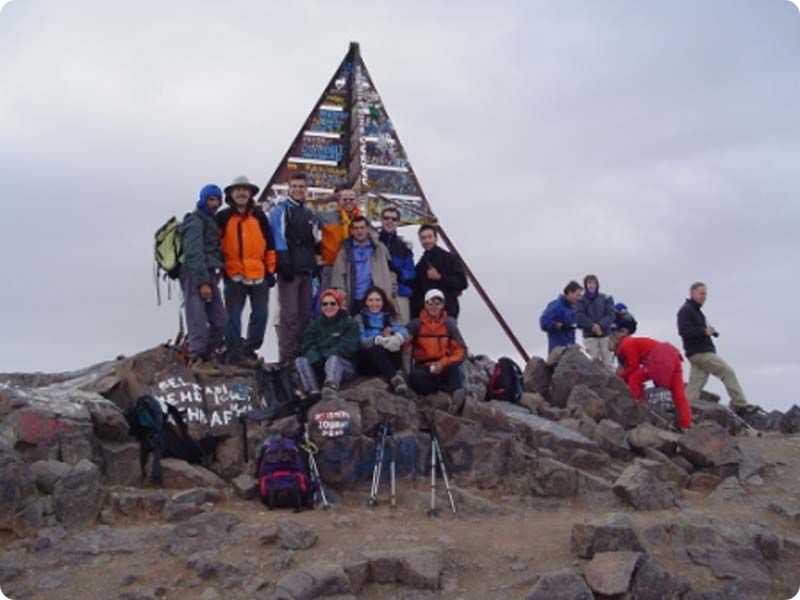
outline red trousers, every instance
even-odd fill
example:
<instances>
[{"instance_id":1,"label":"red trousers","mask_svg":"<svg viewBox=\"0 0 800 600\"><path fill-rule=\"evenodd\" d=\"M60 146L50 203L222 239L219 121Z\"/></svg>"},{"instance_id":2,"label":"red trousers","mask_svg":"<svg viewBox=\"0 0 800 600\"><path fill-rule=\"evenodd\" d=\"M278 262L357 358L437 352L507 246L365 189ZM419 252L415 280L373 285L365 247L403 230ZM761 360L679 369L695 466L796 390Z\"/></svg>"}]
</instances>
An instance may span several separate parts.
<instances>
[{"instance_id":1,"label":"red trousers","mask_svg":"<svg viewBox=\"0 0 800 600\"><path fill-rule=\"evenodd\" d=\"M685 391L680 362L678 361L670 382L669 388L678 416L680 427L686 429L692 426L692 415L689 402L685 394ZM628 376L626 382L634 398L640 402L644 400L644 383L651 379L644 367L640 367Z\"/></svg>"}]
</instances>

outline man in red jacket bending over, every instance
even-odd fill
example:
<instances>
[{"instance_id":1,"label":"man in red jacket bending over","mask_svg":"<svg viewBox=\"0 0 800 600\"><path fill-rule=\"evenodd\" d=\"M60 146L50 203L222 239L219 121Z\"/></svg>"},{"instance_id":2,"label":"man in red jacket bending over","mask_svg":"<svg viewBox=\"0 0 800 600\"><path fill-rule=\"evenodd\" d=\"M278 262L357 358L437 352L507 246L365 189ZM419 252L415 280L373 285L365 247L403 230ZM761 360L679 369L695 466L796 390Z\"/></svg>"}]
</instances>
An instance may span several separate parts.
<instances>
[{"instance_id":1,"label":"man in red jacket bending over","mask_svg":"<svg viewBox=\"0 0 800 600\"><path fill-rule=\"evenodd\" d=\"M634 398L638 401L642 401L644 396L644 383L652 379L657 386L669 389L678 415L679 425L682 429L690 429L692 422L691 408L685 394L681 363L682 358L678 350L668 342L662 342L646 337L632 337L618 332L611 337L610 343L620 363L617 373L627 384Z\"/></svg>"}]
</instances>

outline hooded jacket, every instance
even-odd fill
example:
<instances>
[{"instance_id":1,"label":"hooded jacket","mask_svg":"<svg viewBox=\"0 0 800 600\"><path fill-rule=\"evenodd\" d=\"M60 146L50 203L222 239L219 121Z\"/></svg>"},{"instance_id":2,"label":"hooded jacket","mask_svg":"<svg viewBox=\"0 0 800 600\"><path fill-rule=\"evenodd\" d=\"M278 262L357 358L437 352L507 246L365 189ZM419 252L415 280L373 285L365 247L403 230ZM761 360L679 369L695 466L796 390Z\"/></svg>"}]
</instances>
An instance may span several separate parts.
<instances>
[{"instance_id":1,"label":"hooded jacket","mask_svg":"<svg viewBox=\"0 0 800 600\"><path fill-rule=\"evenodd\" d=\"M226 202L229 206L219 211L215 217L221 236L221 246L225 261L225 272L227 277L232 278L240 277L255 282L261 281L269 274L274 274L276 267L276 256L274 239L268 218L251 198L244 211L240 213L230 197L226 197Z\"/></svg>"},{"instance_id":2,"label":"hooded jacket","mask_svg":"<svg viewBox=\"0 0 800 600\"><path fill-rule=\"evenodd\" d=\"M389 263L389 269L396 279L397 287L397 296L407 298L411 296L413 291L412 287L416 274L412 249L408 243L400 236L396 233L391 234L382 230L379 234L379 241L385 245L389 253L390 258Z\"/></svg>"},{"instance_id":3,"label":"hooded jacket","mask_svg":"<svg viewBox=\"0 0 800 600\"><path fill-rule=\"evenodd\" d=\"M404 338L408 338L408 330L396 319L391 319L386 312L382 311L374 313L365 308L355 318L360 330L362 346L367 348L373 346L375 337L383 336L383 331L386 326L390 327L393 335L398 334Z\"/></svg>"},{"instance_id":4,"label":"hooded jacket","mask_svg":"<svg viewBox=\"0 0 800 600\"><path fill-rule=\"evenodd\" d=\"M358 326L355 320L341 309L334 317L329 318L323 315L319 316L311 322L303 337L301 354L312 364L323 361L334 355L351 361L360 348L360 335Z\"/></svg>"},{"instance_id":5,"label":"hooded jacket","mask_svg":"<svg viewBox=\"0 0 800 600\"><path fill-rule=\"evenodd\" d=\"M615 322L616 316L613 297L600 293L598 284L598 288L596 293L591 297L588 292L577 302L574 309L577 326L582 329L584 338L605 337L609 335L611 327ZM595 323L599 324L603 333L599 336L592 331L592 327Z\"/></svg>"},{"instance_id":6,"label":"hooded jacket","mask_svg":"<svg viewBox=\"0 0 800 600\"><path fill-rule=\"evenodd\" d=\"M321 228L320 254L323 265L330 266L334 264L342 244L342 242L350 237L349 227L352 219L362 214L359 207L356 207L352 213L348 213L340 208L332 211L322 211L317 214Z\"/></svg>"},{"instance_id":7,"label":"hooded jacket","mask_svg":"<svg viewBox=\"0 0 800 600\"><path fill-rule=\"evenodd\" d=\"M348 238L341 243L341 248L336 258L333 268L331 280L331 286L346 292L350 310L356 299L353 296L354 283L356 279L355 266L353 259L353 247L356 241L352 238ZM390 300L394 298L392 280L388 265L389 256L385 246L378 241L374 233L370 232L366 242L374 248L369 260L369 268L373 285L382 289Z\"/></svg>"},{"instance_id":8,"label":"hooded jacket","mask_svg":"<svg viewBox=\"0 0 800 600\"><path fill-rule=\"evenodd\" d=\"M707 324L706 318L701 309L701 305L690 298L686 300L684 304L677 314L677 325L679 334L681 337L684 350L686 357L688 358L695 354L704 353L715 353L716 349L712 338L706 334Z\"/></svg>"},{"instance_id":9,"label":"hooded jacket","mask_svg":"<svg viewBox=\"0 0 800 600\"><path fill-rule=\"evenodd\" d=\"M412 320L407 326L409 337L405 347L411 347L413 359L419 364L424 365L438 362L443 368L449 365L462 362L466 355L466 345L454 319L447 316L447 312L443 310L439 317L435 319L429 315L426 311L422 311L419 318Z\"/></svg>"},{"instance_id":10,"label":"hooded jacket","mask_svg":"<svg viewBox=\"0 0 800 600\"><path fill-rule=\"evenodd\" d=\"M284 197L271 211L269 216L277 254L277 271L284 275L312 275L316 269L316 259L315 254L317 243L319 239L319 231L317 218L308 208L304 202L298 202L288 197Z\"/></svg>"},{"instance_id":11,"label":"hooded jacket","mask_svg":"<svg viewBox=\"0 0 800 600\"><path fill-rule=\"evenodd\" d=\"M620 342L615 353L624 367L618 374L626 383L633 373L643 368L648 377L655 381L660 387L670 387L675 371L681 369L680 364L682 360L679 351L667 342L660 342L654 339L646 337L636 337L626 336Z\"/></svg>"},{"instance_id":12,"label":"hooded jacket","mask_svg":"<svg viewBox=\"0 0 800 600\"><path fill-rule=\"evenodd\" d=\"M182 250L181 262L184 269L188 270L193 283L199 288L202 284L216 285L217 281L212 281L212 277L215 272L223 268L224 264L220 243L219 231L214 219L204 207L209 195L218 195L219 188L215 186L205 186L201 192L197 208L185 216L179 228Z\"/></svg>"},{"instance_id":13,"label":"hooded jacket","mask_svg":"<svg viewBox=\"0 0 800 600\"><path fill-rule=\"evenodd\" d=\"M575 315L573 308L566 299L565 295L561 295L556 299L549 303L543 312L540 317L540 327L548 336L548 354L556 348L562 346L566 346L575 344L575 328L576 324ZM558 322L564 325L560 328L556 327Z\"/></svg>"}]
</instances>

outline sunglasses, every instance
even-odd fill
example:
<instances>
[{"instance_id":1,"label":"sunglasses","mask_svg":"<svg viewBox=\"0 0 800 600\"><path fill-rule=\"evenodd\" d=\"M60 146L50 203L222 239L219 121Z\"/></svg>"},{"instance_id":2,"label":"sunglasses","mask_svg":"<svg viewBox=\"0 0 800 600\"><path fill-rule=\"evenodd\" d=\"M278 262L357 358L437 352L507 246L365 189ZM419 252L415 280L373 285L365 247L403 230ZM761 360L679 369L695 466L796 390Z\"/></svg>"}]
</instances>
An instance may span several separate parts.
<instances>
[{"instance_id":1,"label":"sunglasses","mask_svg":"<svg viewBox=\"0 0 800 600\"><path fill-rule=\"evenodd\" d=\"M331 301L327 302L322 302L321 305L323 307L334 307L338 306L338 303L334 301Z\"/></svg>"},{"instance_id":2,"label":"sunglasses","mask_svg":"<svg viewBox=\"0 0 800 600\"><path fill-rule=\"evenodd\" d=\"M387 221L391 221L395 222L399 221L399 218L397 217L388 216L384 216L383 215L382 220Z\"/></svg>"},{"instance_id":3,"label":"sunglasses","mask_svg":"<svg viewBox=\"0 0 800 600\"><path fill-rule=\"evenodd\" d=\"M440 305L444 303L443 302L440 298L434 298L432 299L427 301L427 303L432 304Z\"/></svg>"}]
</instances>

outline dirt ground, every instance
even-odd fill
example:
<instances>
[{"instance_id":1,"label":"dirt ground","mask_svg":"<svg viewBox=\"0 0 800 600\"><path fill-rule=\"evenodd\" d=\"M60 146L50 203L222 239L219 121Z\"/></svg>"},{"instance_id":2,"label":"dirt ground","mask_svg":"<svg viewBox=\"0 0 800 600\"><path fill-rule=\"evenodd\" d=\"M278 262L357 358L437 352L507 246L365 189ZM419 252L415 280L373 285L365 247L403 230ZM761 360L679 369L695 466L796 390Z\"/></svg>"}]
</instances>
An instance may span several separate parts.
<instances>
[{"instance_id":1,"label":"dirt ground","mask_svg":"<svg viewBox=\"0 0 800 600\"><path fill-rule=\"evenodd\" d=\"M414 483L404 480L399 483L399 508L393 512L388 508L388 492L384 486L379 507L367 509L368 486L336 496L337 503L331 511L316 510L295 514L290 511L267 511L260 503L232 500L215 505L215 510L231 511L254 530L287 518L310 526L320 538L309 550L287 552L276 544L264 545L252 539L221 547L219 559L239 565L248 576L261 577L268 584L258 592L246 592L240 587L225 590L209 581L203 581L185 566L186 558L172 556L160 551L98 557L96 565L65 568L67 581L52 591L37 591L24 597L54 600L77 598L103 600L120 597L120 593L164 587L161 597L173 600L198 599L207 587L218 587L222 599L267 598L278 578L294 568L322 560L340 561L348 555L379 549L410 549L423 546L440 546L446 551L442 590L433 595L395 586L369 584L357 597L369 600L398 598L489 599L523 598L541 572L581 563L570 551L570 536L573 524L609 511L584 505L579 500L535 499L522 503L519 498L493 496L483 491L478 493L510 512L485 515L464 509L457 517L450 514L440 481L438 501L442 516L430 519L425 512L429 481L423 477ZM767 497L797 506L800 495L800 438L772 435L759 438L738 438L741 445L758 449L764 459L772 464L760 486L745 486L750 496ZM743 527L750 523L766 524L785 537L800 540L800 522L750 505L735 503L711 506L703 493L683 490L689 509L741 523ZM691 578L696 589L712 589L721 585L708 568L677 563L668 553L655 555L661 563ZM794 566L776 580L772 597L784 600L787 589L800 585L800 552L790 543L783 549L782 560ZM637 526L644 527L680 518L679 510L630 513ZM18 580L2 586L10 590L23 583L33 588L43 572L28 569ZM7 536L0 538L0 548L7 548L14 538Z\"/></svg>"}]
</instances>

